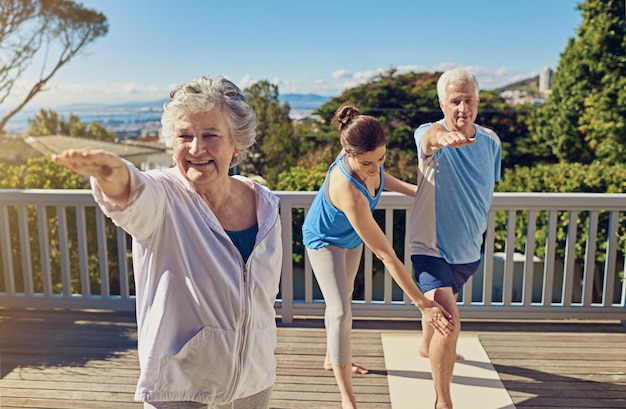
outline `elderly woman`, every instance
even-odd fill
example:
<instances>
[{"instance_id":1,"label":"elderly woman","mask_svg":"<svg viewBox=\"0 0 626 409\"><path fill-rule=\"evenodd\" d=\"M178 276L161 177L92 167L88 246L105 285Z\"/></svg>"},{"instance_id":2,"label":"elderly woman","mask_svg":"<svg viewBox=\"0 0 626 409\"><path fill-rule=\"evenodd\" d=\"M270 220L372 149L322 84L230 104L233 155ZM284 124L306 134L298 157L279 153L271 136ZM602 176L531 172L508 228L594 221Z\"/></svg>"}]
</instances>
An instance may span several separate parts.
<instances>
[{"instance_id":1,"label":"elderly woman","mask_svg":"<svg viewBox=\"0 0 626 409\"><path fill-rule=\"evenodd\" d=\"M278 290L282 254L277 197L263 187L241 176L229 176L229 169L239 163L255 140L256 116L243 94L233 83L222 77L202 77L171 91L171 102L165 104L162 119L161 139L174 150L175 168L142 172L131 164L109 152L69 150L53 157L54 161L82 175L91 176L93 195L104 213L133 237L133 258L137 297L138 347L141 372L134 399L144 402L144 408L268 408L276 373L274 352L276 337L274 301Z\"/></svg>"}]
</instances>

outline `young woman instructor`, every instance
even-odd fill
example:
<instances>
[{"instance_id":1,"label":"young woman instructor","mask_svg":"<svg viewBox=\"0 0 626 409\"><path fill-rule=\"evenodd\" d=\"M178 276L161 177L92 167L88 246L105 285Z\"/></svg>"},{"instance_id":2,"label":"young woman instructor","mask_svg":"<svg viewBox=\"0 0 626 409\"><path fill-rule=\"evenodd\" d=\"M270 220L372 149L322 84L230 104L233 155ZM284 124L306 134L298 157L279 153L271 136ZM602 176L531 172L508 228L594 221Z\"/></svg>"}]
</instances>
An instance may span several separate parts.
<instances>
[{"instance_id":1,"label":"young woman instructor","mask_svg":"<svg viewBox=\"0 0 626 409\"><path fill-rule=\"evenodd\" d=\"M324 182L312 203L303 226L303 239L310 262L326 303L325 324L327 331L327 353L324 365L326 369L332 368L342 396L342 409L353 409L357 406L352 384L352 372L366 373L367 369L352 363L350 334L352 325L351 300L364 242L384 264L394 279L422 313L423 319L444 335L454 330L449 313L436 303L425 298L404 265L398 258L384 233L374 219L373 212L383 189L415 196L417 186L403 182L384 172L384 163L386 156L386 139L381 125L374 117L363 115L355 108L349 105L342 105L336 112L332 122L337 128L343 150L330 167Z\"/></svg>"}]
</instances>

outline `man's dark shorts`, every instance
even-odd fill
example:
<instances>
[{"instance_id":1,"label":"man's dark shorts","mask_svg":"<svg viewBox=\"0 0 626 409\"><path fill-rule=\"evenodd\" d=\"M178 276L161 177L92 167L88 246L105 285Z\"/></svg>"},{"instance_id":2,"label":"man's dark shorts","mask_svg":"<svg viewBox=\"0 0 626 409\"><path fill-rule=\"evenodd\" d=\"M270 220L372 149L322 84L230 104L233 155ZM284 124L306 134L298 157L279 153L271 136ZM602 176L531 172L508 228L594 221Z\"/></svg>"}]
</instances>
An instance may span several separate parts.
<instances>
[{"instance_id":1,"label":"man's dark shorts","mask_svg":"<svg viewBox=\"0 0 626 409\"><path fill-rule=\"evenodd\" d=\"M437 288L446 287L451 287L454 294L457 294L465 283L477 270L480 264L480 260L471 263L463 264L450 264L442 258L420 255L412 255L411 258L414 270L415 279L421 291L424 293Z\"/></svg>"}]
</instances>

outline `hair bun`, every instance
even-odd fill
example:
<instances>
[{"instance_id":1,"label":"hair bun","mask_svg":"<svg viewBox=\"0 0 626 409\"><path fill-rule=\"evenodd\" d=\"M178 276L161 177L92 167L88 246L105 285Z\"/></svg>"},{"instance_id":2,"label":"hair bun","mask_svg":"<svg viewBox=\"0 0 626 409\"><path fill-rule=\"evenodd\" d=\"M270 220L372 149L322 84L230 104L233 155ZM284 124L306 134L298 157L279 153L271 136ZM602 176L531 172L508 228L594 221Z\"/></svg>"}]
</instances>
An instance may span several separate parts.
<instances>
[{"instance_id":1,"label":"hair bun","mask_svg":"<svg viewBox=\"0 0 626 409\"><path fill-rule=\"evenodd\" d=\"M360 111L355 107L348 104L342 104L337 110L333 118L331 123L334 124L339 132L343 129L356 117L360 115Z\"/></svg>"}]
</instances>

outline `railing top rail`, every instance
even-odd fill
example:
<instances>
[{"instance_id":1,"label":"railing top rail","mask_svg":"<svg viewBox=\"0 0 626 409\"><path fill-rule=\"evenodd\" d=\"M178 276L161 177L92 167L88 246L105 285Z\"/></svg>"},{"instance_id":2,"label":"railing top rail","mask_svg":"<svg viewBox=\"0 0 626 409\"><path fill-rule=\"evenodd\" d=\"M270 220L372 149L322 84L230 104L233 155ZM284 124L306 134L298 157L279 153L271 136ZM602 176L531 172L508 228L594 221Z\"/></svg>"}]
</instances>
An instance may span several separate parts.
<instances>
[{"instance_id":1,"label":"railing top rail","mask_svg":"<svg viewBox=\"0 0 626 409\"><path fill-rule=\"evenodd\" d=\"M0 189L0 204L42 204L51 206L58 205L95 204L94 200L89 189Z\"/></svg>"},{"instance_id":2,"label":"railing top rail","mask_svg":"<svg viewBox=\"0 0 626 409\"><path fill-rule=\"evenodd\" d=\"M564 193L522 192L495 192L492 206L493 210L535 210L556 209L579 210L626 210L626 193L588 193L584 192ZM274 191L281 197L281 201L286 205L297 206L308 205L316 192L306 191ZM384 192L379 203L379 207L391 205L405 206L412 203L413 198L394 192Z\"/></svg>"},{"instance_id":3,"label":"railing top rail","mask_svg":"<svg viewBox=\"0 0 626 409\"><path fill-rule=\"evenodd\" d=\"M587 193L583 192L569 193L513 192L495 192L492 206L493 210L530 210L553 209L584 210L626 210L626 193ZM84 205L93 203L90 189L0 189L0 204L41 204L50 205L79 204ZM273 191L279 196L284 205L297 206L305 206L309 205L316 191ZM381 199L380 206L387 206L392 205L405 206L412 203L413 198L394 192L384 192Z\"/></svg>"},{"instance_id":4,"label":"railing top rail","mask_svg":"<svg viewBox=\"0 0 626 409\"><path fill-rule=\"evenodd\" d=\"M494 194L494 200L491 208L504 210L508 209L531 210L554 208L559 208L571 210L626 210L626 194L618 193L552 193L530 192L499 192Z\"/></svg>"}]
</instances>

